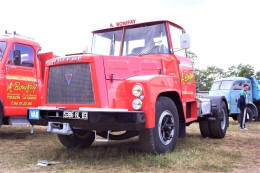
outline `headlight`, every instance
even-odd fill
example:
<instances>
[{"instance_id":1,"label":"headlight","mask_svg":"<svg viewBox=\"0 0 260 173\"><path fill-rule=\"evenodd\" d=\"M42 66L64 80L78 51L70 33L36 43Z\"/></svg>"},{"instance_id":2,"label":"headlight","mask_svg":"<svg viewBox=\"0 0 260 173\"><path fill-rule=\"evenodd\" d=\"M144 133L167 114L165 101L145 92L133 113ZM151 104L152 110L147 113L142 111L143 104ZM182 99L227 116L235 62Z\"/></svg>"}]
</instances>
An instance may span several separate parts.
<instances>
[{"instance_id":1,"label":"headlight","mask_svg":"<svg viewBox=\"0 0 260 173\"><path fill-rule=\"evenodd\" d=\"M133 109L138 110L142 108L142 101L139 99L134 99L132 103L132 105Z\"/></svg>"},{"instance_id":2,"label":"headlight","mask_svg":"<svg viewBox=\"0 0 260 173\"><path fill-rule=\"evenodd\" d=\"M137 97L140 97L142 94L143 89L142 88L140 85L135 85L132 90L132 94Z\"/></svg>"}]
</instances>

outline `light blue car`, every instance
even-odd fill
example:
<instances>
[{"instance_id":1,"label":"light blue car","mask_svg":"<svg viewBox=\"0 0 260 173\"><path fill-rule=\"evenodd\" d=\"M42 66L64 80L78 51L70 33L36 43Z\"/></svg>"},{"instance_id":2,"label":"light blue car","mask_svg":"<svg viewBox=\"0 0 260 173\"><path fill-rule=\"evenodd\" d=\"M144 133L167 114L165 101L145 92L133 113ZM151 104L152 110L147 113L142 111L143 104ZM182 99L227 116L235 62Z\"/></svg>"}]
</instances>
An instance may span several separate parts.
<instances>
[{"instance_id":1,"label":"light blue car","mask_svg":"<svg viewBox=\"0 0 260 173\"><path fill-rule=\"evenodd\" d=\"M235 120L239 119L238 117L240 113L240 109L238 108L237 107L237 100L239 97L244 84L249 84L248 97L249 102L248 107L246 122L247 121L251 122L254 117L256 120L260 120L260 92L259 87L258 80L253 77L230 77L214 81L209 92L209 96L225 96L228 103L229 115L231 117Z\"/></svg>"}]
</instances>

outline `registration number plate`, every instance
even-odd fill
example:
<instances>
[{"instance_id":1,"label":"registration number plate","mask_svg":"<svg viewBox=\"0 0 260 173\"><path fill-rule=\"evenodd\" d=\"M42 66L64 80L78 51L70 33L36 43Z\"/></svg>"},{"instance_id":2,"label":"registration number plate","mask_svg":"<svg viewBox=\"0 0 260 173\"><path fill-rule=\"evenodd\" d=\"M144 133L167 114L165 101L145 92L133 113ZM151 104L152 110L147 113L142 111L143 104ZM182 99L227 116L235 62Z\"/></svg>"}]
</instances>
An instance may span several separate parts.
<instances>
[{"instance_id":1,"label":"registration number plate","mask_svg":"<svg viewBox=\"0 0 260 173\"><path fill-rule=\"evenodd\" d=\"M72 111L64 111L63 114L63 118L70 119L81 119L88 120L88 112L84 112Z\"/></svg>"}]
</instances>

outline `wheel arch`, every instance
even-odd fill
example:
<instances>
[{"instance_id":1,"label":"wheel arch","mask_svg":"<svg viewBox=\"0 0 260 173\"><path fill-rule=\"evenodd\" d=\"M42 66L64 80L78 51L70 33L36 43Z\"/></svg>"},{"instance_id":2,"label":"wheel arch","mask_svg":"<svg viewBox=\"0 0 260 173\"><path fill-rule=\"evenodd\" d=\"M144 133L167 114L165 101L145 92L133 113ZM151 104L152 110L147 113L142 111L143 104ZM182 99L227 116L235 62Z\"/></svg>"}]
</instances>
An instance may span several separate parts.
<instances>
[{"instance_id":1,"label":"wheel arch","mask_svg":"<svg viewBox=\"0 0 260 173\"><path fill-rule=\"evenodd\" d=\"M221 112L221 106L220 106L222 102L224 102L226 106L226 109L229 117L228 106L228 104L226 99L225 96L207 96L206 98L210 99L212 103L212 112L214 116L223 115L219 112ZM229 126L229 121L227 125Z\"/></svg>"},{"instance_id":2,"label":"wheel arch","mask_svg":"<svg viewBox=\"0 0 260 173\"><path fill-rule=\"evenodd\" d=\"M252 103L248 103L248 107L253 111L253 115L256 117L258 117L258 111L256 105Z\"/></svg>"}]
</instances>

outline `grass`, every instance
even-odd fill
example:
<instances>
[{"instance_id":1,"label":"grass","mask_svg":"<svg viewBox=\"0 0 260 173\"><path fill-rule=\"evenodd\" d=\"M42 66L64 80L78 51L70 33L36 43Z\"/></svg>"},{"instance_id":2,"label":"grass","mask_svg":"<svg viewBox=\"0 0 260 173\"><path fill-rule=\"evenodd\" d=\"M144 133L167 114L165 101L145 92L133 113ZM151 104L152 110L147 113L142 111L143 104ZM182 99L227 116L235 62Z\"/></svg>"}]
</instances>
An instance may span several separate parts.
<instances>
[{"instance_id":1,"label":"grass","mask_svg":"<svg viewBox=\"0 0 260 173\"><path fill-rule=\"evenodd\" d=\"M2 126L0 133L0 172L94 172L260 172L260 122L254 122L248 125L249 131L240 131L238 123L230 119L230 126L224 139L218 139L202 138L200 135L198 124L194 123L187 128L187 137L179 140L174 152L168 153L162 155L156 156L144 153L140 150L138 137L122 141L110 141L107 143L95 143L89 148L84 150L79 148L69 149L62 146L55 135L47 133L45 128L36 126L34 135L30 135L30 131L29 127L17 126ZM38 160L60 161L60 164L44 167L36 166Z\"/></svg>"}]
</instances>

